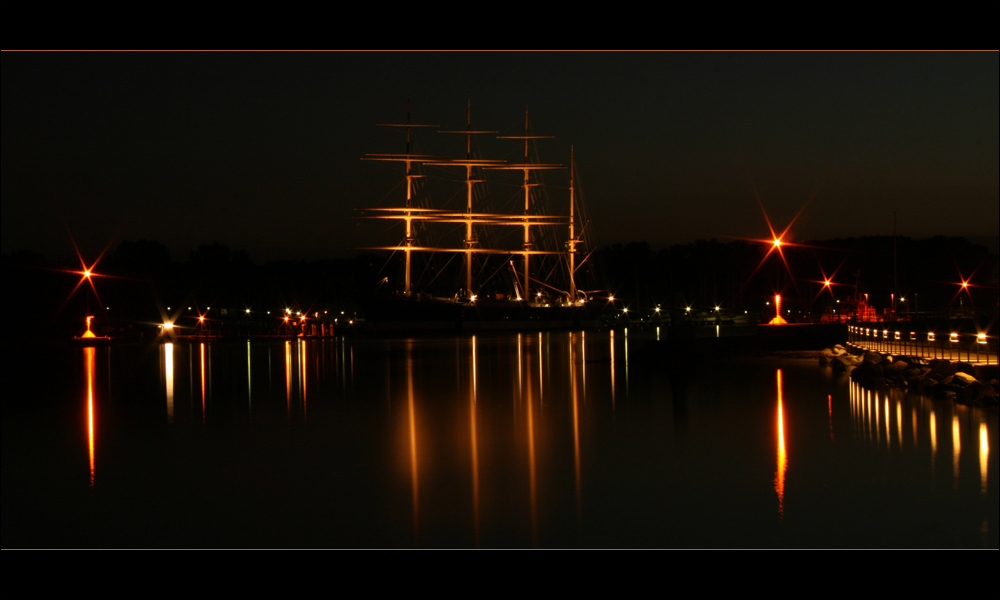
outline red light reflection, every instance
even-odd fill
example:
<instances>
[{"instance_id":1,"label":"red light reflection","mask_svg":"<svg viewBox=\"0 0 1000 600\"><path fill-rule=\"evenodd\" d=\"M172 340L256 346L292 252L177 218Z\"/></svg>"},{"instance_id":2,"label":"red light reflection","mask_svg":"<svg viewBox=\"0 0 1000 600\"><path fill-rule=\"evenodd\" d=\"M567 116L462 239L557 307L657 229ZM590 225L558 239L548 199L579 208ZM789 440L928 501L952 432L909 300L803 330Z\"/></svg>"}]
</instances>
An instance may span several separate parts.
<instances>
[{"instance_id":1,"label":"red light reflection","mask_svg":"<svg viewBox=\"0 0 1000 600\"><path fill-rule=\"evenodd\" d=\"M779 517L783 519L785 477L785 473L787 466L787 457L785 443L783 419L782 376L781 369L777 369L777 440L778 444L777 455L777 465L774 482L779 502Z\"/></svg>"}]
</instances>

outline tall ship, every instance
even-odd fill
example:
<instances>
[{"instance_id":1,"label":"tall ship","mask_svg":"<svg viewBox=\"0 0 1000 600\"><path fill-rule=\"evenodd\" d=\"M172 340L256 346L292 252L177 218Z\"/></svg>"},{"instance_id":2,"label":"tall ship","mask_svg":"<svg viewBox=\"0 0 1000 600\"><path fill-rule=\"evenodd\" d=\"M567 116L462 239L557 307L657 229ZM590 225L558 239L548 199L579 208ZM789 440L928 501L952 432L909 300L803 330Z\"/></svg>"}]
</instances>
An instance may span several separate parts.
<instances>
[{"instance_id":1,"label":"tall ship","mask_svg":"<svg viewBox=\"0 0 1000 600\"><path fill-rule=\"evenodd\" d=\"M379 125L401 129L405 136L405 153L368 154L361 160L400 163L405 189L386 197L386 205L357 208L359 218L397 223L391 229L403 235L394 245L370 246L358 249L390 252L373 290L363 298L365 318L374 330L450 330L463 331L584 328L598 324L602 311L613 309L607 292L600 288L591 257L595 248L584 205L579 197L572 147L569 168L561 164L540 162L533 151L534 143L554 136L532 135L529 114L525 111L523 135L498 135L498 131L473 129L471 101L466 114L466 129L444 130L435 125L411 122L408 106L406 122ZM464 137L465 157L415 152L415 135L430 130ZM507 158L483 158L474 143L479 136L490 136L514 147ZM542 174L549 171L568 176L568 186L546 186Z\"/></svg>"}]
</instances>

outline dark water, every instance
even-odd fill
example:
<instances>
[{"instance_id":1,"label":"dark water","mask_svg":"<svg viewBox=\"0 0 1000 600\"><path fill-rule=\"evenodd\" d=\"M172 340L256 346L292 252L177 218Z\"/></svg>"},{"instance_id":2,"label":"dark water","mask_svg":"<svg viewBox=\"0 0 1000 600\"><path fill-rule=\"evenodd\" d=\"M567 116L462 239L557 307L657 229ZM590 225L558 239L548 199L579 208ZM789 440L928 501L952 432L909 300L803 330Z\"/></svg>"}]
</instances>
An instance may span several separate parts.
<instances>
[{"instance_id":1,"label":"dark water","mask_svg":"<svg viewBox=\"0 0 1000 600\"><path fill-rule=\"evenodd\" d=\"M652 339L618 333L555 333L426 339L200 343L66 350L25 350L7 365L2 441L2 547L985 547L998 548L997 413L919 396L865 392L811 360L733 359L676 364L666 360Z\"/></svg>"}]
</instances>

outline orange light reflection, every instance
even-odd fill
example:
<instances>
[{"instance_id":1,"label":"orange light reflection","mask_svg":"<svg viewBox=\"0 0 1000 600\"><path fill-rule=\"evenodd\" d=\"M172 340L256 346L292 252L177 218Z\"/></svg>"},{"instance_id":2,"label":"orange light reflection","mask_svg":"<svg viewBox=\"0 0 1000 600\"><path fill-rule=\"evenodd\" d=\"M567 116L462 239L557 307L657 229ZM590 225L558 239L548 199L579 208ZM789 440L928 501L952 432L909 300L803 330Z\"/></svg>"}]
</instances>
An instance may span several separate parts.
<instances>
[{"instance_id":1,"label":"orange light reflection","mask_svg":"<svg viewBox=\"0 0 1000 600\"><path fill-rule=\"evenodd\" d=\"M200 372L201 394L201 409L204 424L206 420L206 398L205 363L205 343L200 343Z\"/></svg>"},{"instance_id":2,"label":"orange light reflection","mask_svg":"<svg viewBox=\"0 0 1000 600\"><path fill-rule=\"evenodd\" d=\"M96 349L92 347L88 347L84 349L85 361L85 366L87 377L87 421L90 475L89 485L93 489L95 480L95 448L94 413L94 392L95 370L95 357Z\"/></svg>"},{"instance_id":3,"label":"orange light reflection","mask_svg":"<svg viewBox=\"0 0 1000 600\"><path fill-rule=\"evenodd\" d=\"M162 345L162 351L164 355L165 377L168 423L173 423L174 417L174 376L173 343L167 343Z\"/></svg>"},{"instance_id":4,"label":"orange light reflection","mask_svg":"<svg viewBox=\"0 0 1000 600\"><path fill-rule=\"evenodd\" d=\"M987 492L988 474L988 460L989 454L988 431L987 426L985 422L981 422L979 428L979 456L981 483L981 494L985 496Z\"/></svg>"},{"instance_id":5,"label":"orange light reflection","mask_svg":"<svg viewBox=\"0 0 1000 600\"><path fill-rule=\"evenodd\" d=\"M929 416L929 432L931 447L931 463L933 467L936 456L937 448L936 425L936 416L934 411L932 410Z\"/></svg>"},{"instance_id":6,"label":"orange light reflection","mask_svg":"<svg viewBox=\"0 0 1000 600\"><path fill-rule=\"evenodd\" d=\"M476 337L472 335L471 362L471 384L470 407L471 453L472 462L473 494L474 537L476 548L480 547L480 525L479 472L477 426L476 420L477 412L477 372Z\"/></svg>"},{"instance_id":7,"label":"orange light reflection","mask_svg":"<svg viewBox=\"0 0 1000 600\"><path fill-rule=\"evenodd\" d=\"M407 369L407 390L410 444L412 488L412 501L414 536L415 544L419 546L419 486L418 467L414 392L412 346L412 340L408 340L407 345L407 355L406 359Z\"/></svg>"},{"instance_id":8,"label":"orange light reflection","mask_svg":"<svg viewBox=\"0 0 1000 600\"><path fill-rule=\"evenodd\" d=\"M538 547L537 516L537 505L536 460L535 455L534 422L532 393L531 370L529 360L526 370L526 399L528 438L529 462L530 496L533 546Z\"/></svg>"},{"instance_id":9,"label":"orange light reflection","mask_svg":"<svg viewBox=\"0 0 1000 600\"><path fill-rule=\"evenodd\" d=\"M959 419L957 415L953 415L952 424L953 447L954 451L953 456L953 468L954 486L957 490L959 475L959 467L961 450L960 429Z\"/></svg>"},{"instance_id":10,"label":"orange light reflection","mask_svg":"<svg viewBox=\"0 0 1000 600\"><path fill-rule=\"evenodd\" d=\"M578 520L582 517L581 474L580 441L579 418L579 402L577 385L576 362L576 355L575 334L569 333L570 345L570 351L569 356L570 368L571 395L573 407L574 458L575 476L576 507Z\"/></svg>"},{"instance_id":11,"label":"orange light reflection","mask_svg":"<svg viewBox=\"0 0 1000 600\"><path fill-rule=\"evenodd\" d=\"M785 473L787 466L787 458L784 433L783 416L782 379L781 369L777 369L777 439L778 443L777 456L777 465L775 477L775 489L777 493L779 502L779 517L783 520L784 510L784 501Z\"/></svg>"},{"instance_id":12,"label":"orange light reflection","mask_svg":"<svg viewBox=\"0 0 1000 600\"><path fill-rule=\"evenodd\" d=\"M291 354L290 342L286 340L285 344L286 390L286 416L290 418L291 395L292 377Z\"/></svg>"}]
</instances>

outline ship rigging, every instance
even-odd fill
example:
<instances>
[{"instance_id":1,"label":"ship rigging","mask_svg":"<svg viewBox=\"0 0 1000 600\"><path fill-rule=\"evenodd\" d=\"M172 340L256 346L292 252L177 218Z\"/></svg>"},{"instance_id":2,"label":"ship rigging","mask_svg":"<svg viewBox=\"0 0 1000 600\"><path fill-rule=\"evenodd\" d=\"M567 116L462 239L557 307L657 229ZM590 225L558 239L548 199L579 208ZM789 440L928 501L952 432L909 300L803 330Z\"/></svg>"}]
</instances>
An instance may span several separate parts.
<instances>
[{"instance_id":1,"label":"ship rigging","mask_svg":"<svg viewBox=\"0 0 1000 600\"><path fill-rule=\"evenodd\" d=\"M589 293L578 290L576 273L589 257L578 260L578 249L586 243L582 235L589 228L579 223L581 217L572 150L570 164L567 209L553 215L544 199L540 172L566 169L564 165L532 160L531 147L536 140L551 139L555 136L532 135L529 114L525 111L523 135L497 135L497 139L523 141L523 153L517 162L475 157L472 138L477 135L495 135L498 131L472 129L471 101L466 112L466 129L440 130L440 133L465 135L465 158L457 158L413 152L413 135L417 129L438 127L412 122L408 111L406 122L385 124L381 126L404 128L406 136L406 152L398 154L368 154L361 160L405 163L406 196L404 205L358 209L360 218L403 221L406 232L401 243L394 246L370 246L363 249L402 252L404 256L402 297L415 297L414 253L446 253L463 256L464 287L456 294L428 294L435 297L465 304L483 302L482 286L501 270L511 275L509 292L487 296L489 301L515 302L530 306L583 306ZM464 168L464 209L433 208L416 200L417 181L424 177L423 166L449 169ZM523 197L523 208L491 212L488 199L480 192L490 171L520 171L519 195ZM427 243L432 228L448 224L461 226L465 234L460 243L446 244ZM503 255L503 264L484 280L478 282L474 266L478 260L484 274L489 258ZM521 228L519 247L501 243L493 232ZM557 300L549 300L549 291L557 293Z\"/></svg>"}]
</instances>

